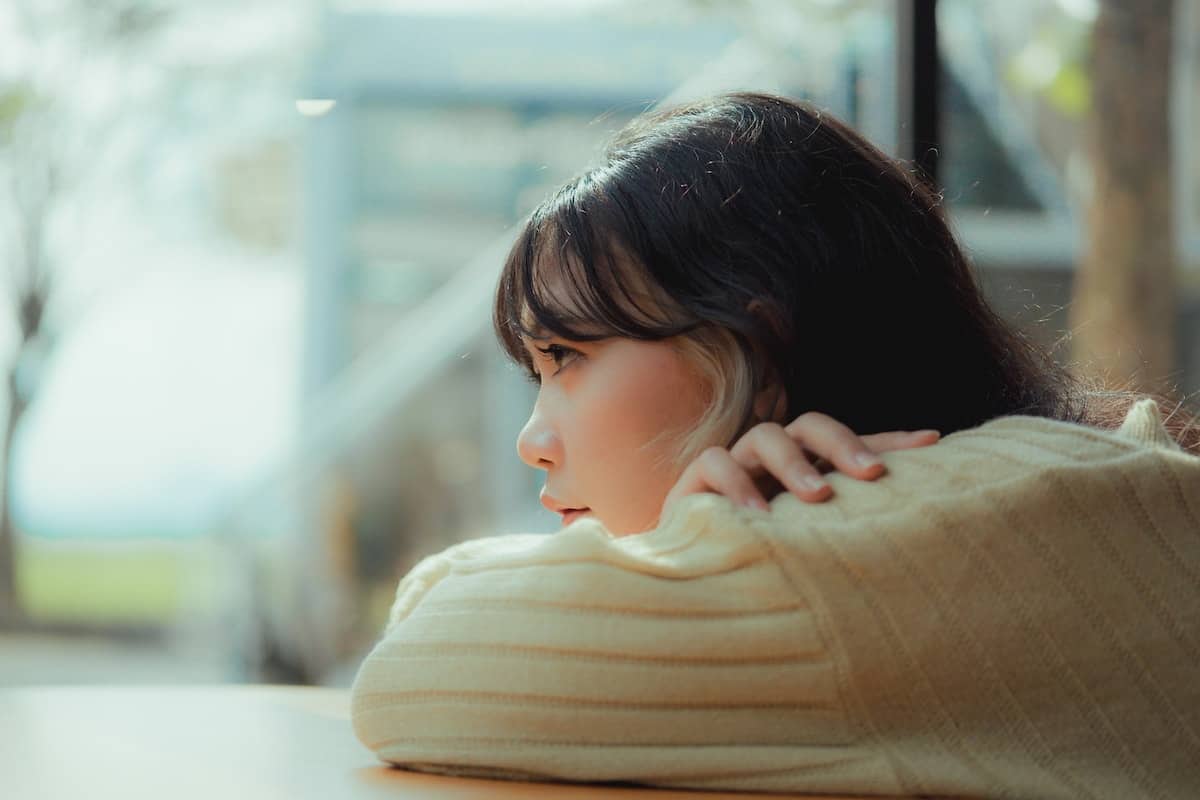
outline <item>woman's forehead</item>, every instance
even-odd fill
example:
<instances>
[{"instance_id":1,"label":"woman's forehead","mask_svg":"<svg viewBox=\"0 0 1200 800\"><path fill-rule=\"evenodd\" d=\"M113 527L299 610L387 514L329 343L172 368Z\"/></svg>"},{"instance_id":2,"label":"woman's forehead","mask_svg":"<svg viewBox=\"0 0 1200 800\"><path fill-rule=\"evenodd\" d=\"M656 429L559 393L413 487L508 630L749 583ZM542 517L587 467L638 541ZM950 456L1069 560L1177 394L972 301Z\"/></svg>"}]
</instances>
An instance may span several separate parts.
<instances>
[{"instance_id":1,"label":"woman's forehead","mask_svg":"<svg viewBox=\"0 0 1200 800\"><path fill-rule=\"evenodd\" d=\"M522 310L519 321L519 335L522 340L541 340L550 338L552 334L541 322L534 318L526 305Z\"/></svg>"},{"instance_id":2,"label":"woman's forehead","mask_svg":"<svg viewBox=\"0 0 1200 800\"><path fill-rule=\"evenodd\" d=\"M555 321L578 336L591 336L599 333L599 326L588 318L555 305L547 309ZM527 303L522 305L518 321L520 337L525 340L545 340L561 335L535 316Z\"/></svg>"},{"instance_id":3,"label":"woman's forehead","mask_svg":"<svg viewBox=\"0 0 1200 800\"><path fill-rule=\"evenodd\" d=\"M659 325L669 322L677 308L668 295L655 286L643 266L614 243L609 242L598 262L585 265L578 255L565 248L548 248L537 255L515 317L523 338L546 339L569 331L573 335L563 337L593 339L641 325Z\"/></svg>"},{"instance_id":4,"label":"woman's forehead","mask_svg":"<svg viewBox=\"0 0 1200 800\"><path fill-rule=\"evenodd\" d=\"M534 285L522 301L518 319L520 327L533 338L546 338L551 335L543 320L537 317L530 305L531 298L541 307L558 319L566 321L582 320L586 317L579 306L578 290L573 287L573 281L566 276L567 267L561 263L544 259L539 259L532 277Z\"/></svg>"}]
</instances>

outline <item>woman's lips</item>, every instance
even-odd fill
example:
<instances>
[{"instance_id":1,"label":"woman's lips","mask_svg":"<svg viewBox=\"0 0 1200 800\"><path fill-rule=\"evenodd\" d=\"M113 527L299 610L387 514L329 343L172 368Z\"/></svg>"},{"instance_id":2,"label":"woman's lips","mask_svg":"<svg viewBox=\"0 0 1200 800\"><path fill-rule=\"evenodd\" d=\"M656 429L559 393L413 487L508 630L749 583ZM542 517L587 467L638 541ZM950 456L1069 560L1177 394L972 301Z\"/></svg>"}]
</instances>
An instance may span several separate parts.
<instances>
[{"instance_id":1,"label":"woman's lips","mask_svg":"<svg viewBox=\"0 0 1200 800\"><path fill-rule=\"evenodd\" d=\"M567 509L560 512L562 519L562 524L565 526L589 513L591 509L585 508L580 509Z\"/></svg>"}]
</instances>

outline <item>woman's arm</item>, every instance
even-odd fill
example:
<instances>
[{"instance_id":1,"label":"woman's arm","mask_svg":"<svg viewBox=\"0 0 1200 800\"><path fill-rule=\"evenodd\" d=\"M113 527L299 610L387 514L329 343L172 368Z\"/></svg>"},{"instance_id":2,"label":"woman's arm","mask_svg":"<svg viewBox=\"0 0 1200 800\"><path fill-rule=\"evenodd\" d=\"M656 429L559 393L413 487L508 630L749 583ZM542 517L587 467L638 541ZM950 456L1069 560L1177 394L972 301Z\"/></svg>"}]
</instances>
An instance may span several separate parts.
<instances>
[{"instance_id":1,"label":"woman's arm","mask_svg":"<svg viewBox=\"0 0 1200 800\"><path fill-rule=\"evenodd\" d=\"M358 737L382 759L400 766L460 774L584 781L618 780L699 788L782 789L802 773L824 784L895 794L899 788L885 762L855 743L842 712L833 665L806 601L794 592L753 527L766 515L737 508L723 498L702 495L682 502L655 532L617 539L587 519L546 537L501 537L450 550L421 564L402 584L388 632L364 663L354 687L353 719Z\"/></svg>"}]
</instances>

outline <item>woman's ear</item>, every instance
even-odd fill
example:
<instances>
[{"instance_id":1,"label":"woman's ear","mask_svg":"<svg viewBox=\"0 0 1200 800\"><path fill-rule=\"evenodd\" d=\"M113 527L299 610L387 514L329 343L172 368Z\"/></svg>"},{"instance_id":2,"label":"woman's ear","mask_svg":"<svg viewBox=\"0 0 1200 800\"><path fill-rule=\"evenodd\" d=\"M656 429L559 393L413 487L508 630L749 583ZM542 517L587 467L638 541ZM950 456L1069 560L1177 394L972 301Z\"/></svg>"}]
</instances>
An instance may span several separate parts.
<instances>
[{"instance_id":1,"label":"woman's ear","mask_svg":"<svg viewBox=\"0 0 1200 800\"><path fill-rule=\"evenodd\" d=\"M758 421L782 422L787 410L787 392L775 369L769 366L769 361L760 349L758 355L768 364L766 373L756 388L753 413ZM755 298L747 306L747 311L759 319L778 334L778 327L768 304Z\"/></svg>"},{"instance_id":2,"label":"woman's ear","mask_svg":"<svg viewBox=\"0 0 1200 800\"><path fill-rule=\"evenodd\" d=\"M770 421L785 424L784 416L787 410L787 392L783 385L771 375L764 385L756 392L754 400L754 415L760 421Z\"/></svg>"}]
</instances>

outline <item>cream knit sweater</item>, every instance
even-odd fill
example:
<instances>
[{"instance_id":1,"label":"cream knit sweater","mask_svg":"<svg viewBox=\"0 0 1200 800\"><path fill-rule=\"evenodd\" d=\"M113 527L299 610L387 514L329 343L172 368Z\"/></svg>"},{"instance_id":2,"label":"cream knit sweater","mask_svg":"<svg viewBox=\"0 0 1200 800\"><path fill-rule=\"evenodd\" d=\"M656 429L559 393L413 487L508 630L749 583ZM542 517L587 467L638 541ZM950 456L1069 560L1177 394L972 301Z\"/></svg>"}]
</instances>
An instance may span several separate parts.
<instances>
[{"instance_id":1,"label":"cream knit sweater","mask_svg":"<svg viewBox=\"0 0 1200 800\"><path fill-rule=\"evenodd\" d=\"M1200 459L1182 453L1163 432L1154 403L1143 400L1116 433L1030 417L1008 417L947 437L934 447L887 454L888 475L870 484L832 475L837 497L820 505L780 495L767 512L747 511L711 494L687 498L651 533L617 539L588 519L550 535L511 535L466 542L425 560L401 581L385 634L361 668L353 690L353 721L358 737L383 760L417 769L473 775L588 781L624 780L671 787L825 793L1035 798L1200 798Z\"/></svg>"}]
</instances>

